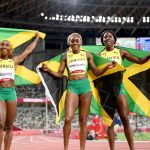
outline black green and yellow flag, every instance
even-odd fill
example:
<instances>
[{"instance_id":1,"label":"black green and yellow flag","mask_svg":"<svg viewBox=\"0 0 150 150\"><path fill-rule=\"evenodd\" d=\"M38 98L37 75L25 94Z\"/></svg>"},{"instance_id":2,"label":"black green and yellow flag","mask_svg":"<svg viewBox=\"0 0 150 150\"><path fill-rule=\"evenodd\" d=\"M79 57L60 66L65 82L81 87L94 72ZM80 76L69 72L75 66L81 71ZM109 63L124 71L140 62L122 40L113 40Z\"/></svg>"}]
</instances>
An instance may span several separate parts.
<instances>
[{"instance_id":1,"label":"black green and yellow flag","mask_svg":"<svg viewBox=\"0 0 150 150\"><path fill-rule=\"evenodd\" d=\"M130 61L125 60L123 63L126 68L126 70L124 74L123 83L126 89L126 91L128 98L128 102L130 110L131 111L137 113L137 114L150 117L150 60L146 63L141 65L129 62ZM129 48L118 47L126 50L132 54L136 56L141 58L147 56L148 54L148 52L140 50L137 50Z\"/></svg>"},{"instance_id":2,"label":"black green and yellow flag","mask_svg":"<svg viewBox=\"0 0 150 150\"><path fill-rule=\"evenodd\" d=\"M35 70L36 67L40 62L45 60L44 57L41 61L41 57L37 54L39 54L45 50L45 44L44 42L45 34L40 32L40 39L35 49L32 54L25 59L25 61L16 68L15 80L15 84L18 85L32 84L36 84L40 83L40 79L38 75ZM5 28L0 28L0 41L4 40L8 40L10 42L13 49L13 55L19 55L32 41L35 36L35 32L37 32L38 31L30 30L19 29Z\"/></svg>"},{"instance_id":3,"label":"black green and yellow flag","mask_svg":"<svg viewBox=\"0 0 150 150\"><path fill-rule=\"evenodd\" d=\"M123 63L125 67L121 66L118 63L116 67L112 69L107 71L103 76L114 73L121 72L125 71L123 81L124 86L125 86L128 98L129 105L130 111L135 112L141 115L148 116L150 116L150 68L150 61L142 65L138 65L127 61L125 59ZM40 72L43 79L43 83L45 84L47 96L48 95L50 94L50 99L54 102L52 102L54 105L57 113L56 122L58 123L60 119L64 116L64 105L66 92L67 78L68 74L66 68L64 74L64 79L57 79L51 76L47 76L47 74L43 72ZM88 72L88 78L89 78L92 91L92 101L89 113L92 114L97 114L102 116L106 124L109 125L112 123L112 116L106 108L105 108L101 105L101 101L98 95L98 92L94 85L93 81L97 80L96 79L96 78L92 72L89 67ZM96 54L105 48L102 46L82 46L82 49L92 52L93 57L95 63L98 68L102 68L110 61L97 55ZM59 64L60 62L60 55L46 62L50 68L54 71L58 71ZM135 49L123 48L123 49L128 51L132 54L139 57L145 57L148 53L144 51L136 50ZM121 46L117 48L121 49Z\"/></svg>"},{"instance_id":4,"label":"black green and yellow flag","mask_svg":"<svg viewBox=\"0 0 150 150\"><path fill-rule=\"evenodd\" d=\"M62 79L55 78L51 76L47 76L47 74L38 70L42 79L42 81L46 90L47 95L51 100L54 106L57 113L57 117L56 122L60 122L59 121L64 115L64 105L66 93L67 78L68 74L67 69L65 69L64 76L64 78ZM112 120L109 115L105 111L101 105L97 90L96 89L93 82L96 78L90 69L89 67L88 70L88 76L90 83L92 91L92 101L89 113L92 114L98 114L102 116L103 116L104 121L109 125L111 124ZM49 61L45 62L53 71L58 71L60 60L61 55L59 55ZM110 61L108 60L103 58L93 53L92 53L94 60L95 63L98 68L102 68ZM116 72L125 70L126 69L118 64L117 63L116 67L106 72L104 75L107 75ZM96 54L96 47L92 46L94 47L88 46L90 47L83 47L83 49L89 51L91 48ZM49 95L51 96L48 96Z\"/></svg>"}]
</instances>

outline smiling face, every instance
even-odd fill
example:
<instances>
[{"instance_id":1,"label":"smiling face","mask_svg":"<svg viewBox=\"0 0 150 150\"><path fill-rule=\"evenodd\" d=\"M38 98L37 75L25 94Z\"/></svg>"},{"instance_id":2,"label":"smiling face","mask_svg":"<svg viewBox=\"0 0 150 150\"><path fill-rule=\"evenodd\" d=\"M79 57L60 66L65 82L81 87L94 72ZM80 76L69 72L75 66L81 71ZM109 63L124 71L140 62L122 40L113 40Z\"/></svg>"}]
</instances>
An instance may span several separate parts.
<instances>
[{"instance_id":1,"label":"smiling face","mask_svg":"<svg viewBox=\"0 0 150 150\"><path fill-rule=\"evenodd\" d=\"M80 51L80 47L82 43L82 40L80 35L78 34L71 34L68 38L68 43L70 46L73 52L76 53Z\"/></svg>"},{"instance_id":2,"label":"smiling face","mask_svg":"<svg viewBox=\"0 0 150 150\"><path fill-rule=\"evenodd\" d=\"M108 32L106 32L103 37L103 42L106 47L113 47L115 43L115 39L112 33Z\"/></svg>"},{"instance_id":3,"label":"smiling face","mask_svg":"<svg viewBox=\"0 0 150 150\"><path fill-rule=\"evenodd\" d=\"M1 57L8 57L10 55L11 51L11 46L9 42L7 41L4 41L0 42L0 47Z\"/></svg>"}]
</instances>

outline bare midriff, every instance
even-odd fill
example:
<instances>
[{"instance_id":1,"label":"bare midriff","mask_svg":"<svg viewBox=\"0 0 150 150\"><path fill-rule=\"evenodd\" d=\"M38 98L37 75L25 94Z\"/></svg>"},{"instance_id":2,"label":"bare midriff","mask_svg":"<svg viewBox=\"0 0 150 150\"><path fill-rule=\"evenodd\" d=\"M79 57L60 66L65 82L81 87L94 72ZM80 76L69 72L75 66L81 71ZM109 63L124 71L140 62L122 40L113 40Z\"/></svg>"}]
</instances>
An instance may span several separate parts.
<instances>
[{"instance_id":1,"label":"bare midriff","mask_svg":"<svg viewBox=\"0 0 150 150\"><path fill-rule=\"evenodd\" d=\"M86 74L79 74L77 75L70 75L68 78L68 80L81 80L88 77L87 76Z\"/></svg>"},{"instance_id":2,"label":"bare midriff","mask_svg":"<svg viewBox=\"0 0 150 150\"><path fill-rule=\"evenodd\" d=\"M0 81L0 88L5 88L14 87L14 81Z\"/></svg>"}]
</instances>

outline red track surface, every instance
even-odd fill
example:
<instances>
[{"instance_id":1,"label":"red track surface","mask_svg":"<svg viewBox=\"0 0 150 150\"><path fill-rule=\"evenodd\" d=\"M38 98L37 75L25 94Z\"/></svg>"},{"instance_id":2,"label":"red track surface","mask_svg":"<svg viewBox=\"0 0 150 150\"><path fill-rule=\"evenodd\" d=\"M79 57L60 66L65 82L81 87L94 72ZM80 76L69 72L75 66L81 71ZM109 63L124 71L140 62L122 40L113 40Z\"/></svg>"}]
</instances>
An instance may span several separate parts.
<instances>
[{"instance_id":1,"label":"red track surface","mask_svg":"<svg viewBox=\"0 0 150 150\"><path fill-rule=\"evenodd\" d=\"M56 138L44 135L37 135L35 136L14 136L11 148L11 150L63 150L63 139L61 138ZM85 150L109 150L108 142L107 141L103 141L99 140L100 141L87 141ZM150 141L138 141L140 142L135 142L135 150L150 150ZM116 150L129 150L127 142L121 142L117 141L116 144ZM79 150L79 141L77 140L70 140L69 146L69 150Z\"/></svg>"}]
</instances>

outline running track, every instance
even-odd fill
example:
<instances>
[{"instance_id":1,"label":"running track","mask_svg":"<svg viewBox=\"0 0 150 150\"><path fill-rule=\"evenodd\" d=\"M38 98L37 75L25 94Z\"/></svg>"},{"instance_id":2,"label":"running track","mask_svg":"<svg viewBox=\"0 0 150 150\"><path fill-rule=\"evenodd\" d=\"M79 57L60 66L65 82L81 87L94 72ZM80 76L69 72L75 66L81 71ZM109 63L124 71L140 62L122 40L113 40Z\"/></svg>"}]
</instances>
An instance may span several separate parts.
<instances>
[{"instance_id":1,"label":"running track","mask_svg":"<svg viewBox=\"0 0 150 150\"><path fill-rule=\"evenodd\" d=\"M37 135L35 136L14 136L13 138L12 147L11 145L11 150L63 150L63 139L61 138L56 138L44 135ZM85 150L109 150L108 142L106 141L87 141ZM135 150L150 150L150 141L137 141L139 142L135 142ZM127 142L122 142L116 141L116 149L114 150L129 150ZM69 146L69 150L79 150L79 141L77 140L70 140Z\"/></svg>"}]
</instances>

